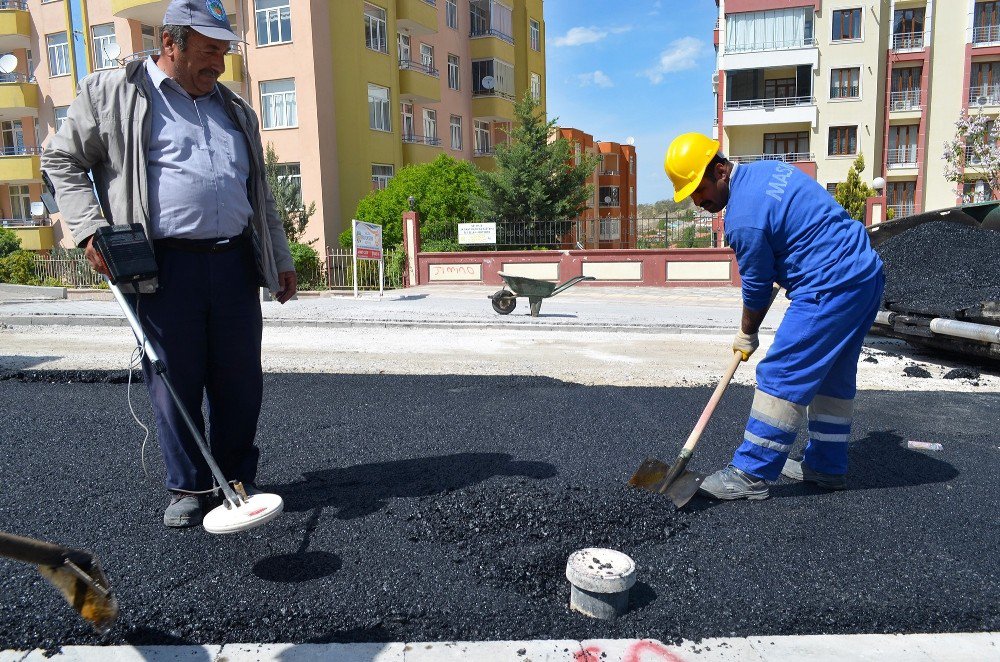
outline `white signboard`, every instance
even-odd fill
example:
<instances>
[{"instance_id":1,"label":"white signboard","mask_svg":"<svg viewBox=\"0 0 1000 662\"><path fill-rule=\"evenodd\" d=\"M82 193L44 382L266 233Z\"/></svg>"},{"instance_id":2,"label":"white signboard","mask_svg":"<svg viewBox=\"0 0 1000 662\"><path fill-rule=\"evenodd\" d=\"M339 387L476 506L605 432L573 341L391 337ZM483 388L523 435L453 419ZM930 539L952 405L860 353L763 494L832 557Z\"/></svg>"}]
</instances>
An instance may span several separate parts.
<instances>
[{"instance_id":1,"label":"white signboard","mask_svg":"<svg viewBox=\"0 0 1000 662\"><path fill-rule=\"evenodd\" d=\"M459 244L496 244L496 222L458 223L458 240Z\"/></svg>"},{"instance_id":2,"label":"white signboard","mask_svg":"<svg viewBox=\"0 0 1000 662\"><path fill-rule=\"evenodd\" d=\"M355 244L357 257L361 259L382 259L382 228L380 225L358 221L355 220Z\"/></svg>"}]
</instances>

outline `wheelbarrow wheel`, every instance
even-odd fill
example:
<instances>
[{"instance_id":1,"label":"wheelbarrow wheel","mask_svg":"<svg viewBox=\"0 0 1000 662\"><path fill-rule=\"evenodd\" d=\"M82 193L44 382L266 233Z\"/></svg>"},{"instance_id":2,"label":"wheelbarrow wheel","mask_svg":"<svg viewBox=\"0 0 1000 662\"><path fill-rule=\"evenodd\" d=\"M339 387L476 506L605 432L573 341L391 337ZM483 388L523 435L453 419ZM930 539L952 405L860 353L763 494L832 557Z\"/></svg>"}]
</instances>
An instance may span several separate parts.
<instances>
[{"instance_id":1,"label":"wheelbarrow wheel","mask_svg":"<svg viewBox=\"0 0 1000 662\"><path fill-rule=\"evenodd\" d=\"M493 309L498 313L504 315L511 313L516 308L516 297L509 291L502 289L494 294L491 298Z\"/></svg>"}]
</instances>

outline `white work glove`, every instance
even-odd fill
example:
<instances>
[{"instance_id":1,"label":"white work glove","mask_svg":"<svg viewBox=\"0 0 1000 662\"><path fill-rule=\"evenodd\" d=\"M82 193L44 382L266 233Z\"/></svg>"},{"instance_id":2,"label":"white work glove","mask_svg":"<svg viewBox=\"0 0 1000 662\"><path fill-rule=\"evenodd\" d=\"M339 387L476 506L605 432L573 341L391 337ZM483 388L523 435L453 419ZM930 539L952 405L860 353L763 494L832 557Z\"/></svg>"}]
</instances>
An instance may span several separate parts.
<instances>
[{"instance_id":1,"label":"white work glove","mask_svg":"<svg viewBox=\"0 0 1000 662\"><path fill-rule=\"evenodd\" d=\"M749 358L759 346L758 333L747 334L740 330L736 335L733 342L733 352L742 354L742 361L747 361Z\"/></svg>"}]
</instances>

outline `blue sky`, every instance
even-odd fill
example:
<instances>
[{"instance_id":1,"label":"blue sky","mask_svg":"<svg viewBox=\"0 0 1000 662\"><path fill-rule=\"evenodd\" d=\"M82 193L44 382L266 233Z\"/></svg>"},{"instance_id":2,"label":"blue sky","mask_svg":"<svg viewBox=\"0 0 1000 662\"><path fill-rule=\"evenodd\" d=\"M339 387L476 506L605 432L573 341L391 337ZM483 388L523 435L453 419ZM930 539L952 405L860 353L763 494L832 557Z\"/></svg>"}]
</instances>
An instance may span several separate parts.
<instances>
[{"instance_id":1,"label":"blue sky","mask_svg":"<svg viewBox=\"0 0 1000 662\"><path fill-rule=\"evenodd\" d=\"M547 109L550 117L557 117L560 125L578 128L601 140L624 142L631 135L636 141L638 166L637 196L639 203L649 203L672 196L673 190L662 169L663 156L670 141L679 133L695 130L711 135L714 112L711 79L716 60L712 39L718 9L712 0L545 0L544 7L546 26L547 74Z\"/></svg>"}]
</instances>

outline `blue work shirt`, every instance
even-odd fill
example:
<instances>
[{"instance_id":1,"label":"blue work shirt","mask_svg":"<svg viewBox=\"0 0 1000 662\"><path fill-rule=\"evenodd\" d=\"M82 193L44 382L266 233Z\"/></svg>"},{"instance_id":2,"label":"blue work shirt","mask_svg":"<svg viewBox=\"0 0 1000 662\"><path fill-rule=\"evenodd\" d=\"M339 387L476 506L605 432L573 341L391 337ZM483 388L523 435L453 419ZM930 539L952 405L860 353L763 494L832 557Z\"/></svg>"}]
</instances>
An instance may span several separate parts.
<instances>
[{"instance_id":1,"label":"blue work shirt","mask_svg":"<svg viewBox=\"0 0 1000 662\"><path fill-rule=\"evenodd\" d=\"M779 283L793 300L806 295L829 291L863 282L881 271L882 261L871 245L863 223L853 219L825 188L797 168L781 161L762 161L734 166L730 180L730 196L726 209L724 223L726 239L735 252L742 283L743 305L752 310L762 310L769 302L773 282Z\"/></svg>"},{"instance_id":2,"label":"blue work shirt","mask_svg":"<svg viewBox=\"0 0 1000 662\"><path fill-rule=\"evenodd\" d=\"M152 129L147 158L150 224L152 238L214 239L239 235L246 228L253 213L248 194L250 155L245 137L226 112L221 94L216 89L208 95L192 98L178 83L167 76L150 56L146 61L146 71L153 85L151 104Z\"/></svg>"}]
</instances>

